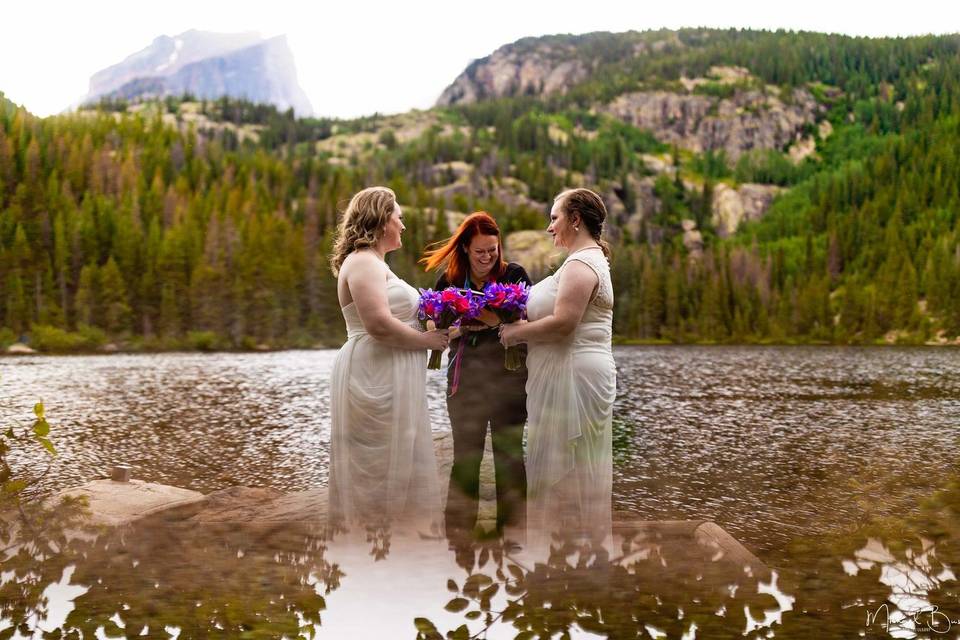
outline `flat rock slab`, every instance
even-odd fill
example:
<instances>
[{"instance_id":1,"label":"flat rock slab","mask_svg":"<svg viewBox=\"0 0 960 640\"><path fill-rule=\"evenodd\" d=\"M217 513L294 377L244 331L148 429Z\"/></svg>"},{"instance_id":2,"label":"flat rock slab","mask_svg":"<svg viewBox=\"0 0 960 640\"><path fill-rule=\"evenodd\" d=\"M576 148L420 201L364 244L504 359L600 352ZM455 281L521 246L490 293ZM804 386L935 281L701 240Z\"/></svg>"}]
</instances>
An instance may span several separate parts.
<instances>
[{"instance_id":1,"label":"flat rock slab","mask_svg":"<svg viewBox=\"0 0 960 640\"><path fill-rule=\"evenodd\" d=\"M119 482L108 479L92 480L79 487L63 490L58 496L85 497L88 502L92 523L113 526L124 524L161 512L175 518L182 518L189 507L196 507L205 500L205 496L199 492L187 489L137 480Z\"/></svg>"},{"instance_id":2,"label":"flat rock slab","mask_svg":"<svg viewBox=\"0 0 960 640\"><path fill-rule=\"evenodd\" d=\"M116 526L138 521L150 516L166 521L211 526L242 527L251 531L268 531L298 524L321 525L326 521L327 505L327 489L323 488L285 494L277 489L239 486L216 491L206 495L190 490L136 480L121 482L109 480L95 480L82 486L61 492L60 496L84 496L88 499L92 524ZM768 576L770 571L762 561L715 523L705 520L675 521L639 521L628 514L616 513L614 521L614 533L620 536L633 536L656 547L666 546L691 552L690 562L697 563L695 549L701 557L705 552L712 563L720 562L738 570L745 569L755 577ZM480 522L492 525L493 505L481 500ZM684 558L685 552L673 556Z\"/></svg>"},{"instance_id":3,"label":"flat rock slab","mask_svg":"<svg viewBox=\"0 0 960 640\"><path fill-rule=\"evenodd\" d=\"M57 496L86 496L89 502L92 523L116 526L129 523L163 511L163 517L172 520L189 520L200 523L272 524L284 522L325 522L327 510L327 488L320 488L291 493L284 493L275 489L254 487L231 487L205 495L196 491L136 480L121 482L108 479L98 479L60 492ZM494 517L495 507L494 475L489 435L481 471L481 491L480 520ZM440 479L441 501L445 502L453 454L452 434L448 432L434 433L434 445Z\"/></svg>"},{"instance_id":4,"label":"flat rock slab","mask_svg":"<svg viewBox=\"0 0 960 640\"><path fill-rule=\"evenodd\" d=\"M86 496L89 502L92 523L113 526L121 525L155 515L167 520L213 525L240 525L271 528L286 523L325 523L328 504L326 487L290 493L270 488L237 486L215 491L206 495L191 490L136 480L125 482L101 479L61 492L61 496ZM770 571L759 559L718 525L707 520L673 521L642 521L627 513L614 513L614 531L621 535L631 532L653 542L675 543L713 550L715 560L749 568L758 576ZM481 524L492 525L495 515L495 491L491 444L488 434L480 474L481 486L478 518ZM446 432L434 434L433 439L441 485L441 501L445 502L452 459L452 435Z\"/></svg>"},{"instance_id":5,"label":"flat rock slab","mask_svg":"<svg viewBox=\"0 0 960 640\"><path fill-rule=\"evenodd\" d=\"M269 524L304 522L325 522L327 510L327 489L324 488L286 494L275 489L247 487L233 487L213 492L205 496L199 510L189 517L189 521L208 524L219 523L253 524Z\"/></svg>"},{"instance_id":6,"label":"flat rock slab","mask_svg":"<svg viewBox=\"0 0 960 640\"><path fill-rule=\"evenodd\" d=\"M37 353L37 351L24 344L20 343L16 343L11 345L6 349L6 353L11 354L33 354Z\"/></svg>"},{"instance_id":7,"label":"flat rock slab","mask_svg":"<svg viewBox=\"0 0 960 640\"><path fill-rule=\"evenodd\" d=\"M771 570L756 556L720 526L709 520L670 520L648 521L636 519L628 514L614 513L613 532L619 536L634 535L637 539L655 544L678 544L691 550L697 549L710 555L711 562L721 562L740 569L748 570L751 575L762 578L768 578Z\"/></svg>"}]
</instances>

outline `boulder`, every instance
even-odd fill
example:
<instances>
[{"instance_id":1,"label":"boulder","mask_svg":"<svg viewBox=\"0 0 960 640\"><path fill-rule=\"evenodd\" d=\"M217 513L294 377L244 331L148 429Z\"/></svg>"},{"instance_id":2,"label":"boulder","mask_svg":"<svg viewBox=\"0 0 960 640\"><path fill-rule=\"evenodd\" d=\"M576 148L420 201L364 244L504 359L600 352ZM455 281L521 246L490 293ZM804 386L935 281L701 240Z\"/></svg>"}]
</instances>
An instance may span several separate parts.
<instances>
[{"instance_id":1,"label":"boulder","mask_svg":"<svg viewBox=\"0 0 960 640\"><path fill-rule=\"evenodd\" d=\"M100 479L88 482L81 486L61 491L54 500L60 497L83 497L87 500L93 524L116 526L136 521L153 514L163 512L164 516L179 519L194 514L206 498L202 493L187 489L137 480L122 482L106 479Z\"/></svg>"},{"instance_id":2,"label":"boulder","mask_svg":"<svg viewBox=\"0 0 960 640\"><path fill-rule=\"evenodd\" d=\"M325 523L327 510L326 488L285 494L275 490L251 487L234 487L214 492L206 496L192 497L187 509L182 502L155 500L152 492L143 490L144 483L132 480L123 496L129 499L122 509L117 508L119 490L112 487L106 494L107 500L100 498L90 501L90 523L108 526L128 525L151 514L150 526L165 522L180 527L201 527L212 532L239 529L257 533L257 539L271 543L279 542L275 535L300 536L301 526L311 528ZM721 527L709 520L665 521L640 520L630 512L613 511L613 531L615 535L633 540L633 553L644 553L644 549L665 551L667 546L677 552L672 569L682 568L677 563L691 562L694 566L703 559L694 556L706 554L710 562L728 564L732 572L767 579L771 570L749 550ZM478 518L482 526L492 527L495 517L492 459L488 437L481 474L481 497ZM188 490L152 484L155 492L171 495ZM93 482L69 492L92 492ZM440 477L447 478L450 466L441 464ZM72 534L90 539L91 530L78 531ZM449 434L437 434L438 440L450 440Z\"/></svg>"},{"instance_id":3,"label":"boulder","mask_svg":"<svg viewBox=\"0 0 960 640\"><path fill-rule=\"evenodd\" d=\"M38 352L27 345L22 343L15 343L6 348L6 353L11 354L34 354Z\"/></svg>"},{"instance_id":4,"label":"boulder","mask_svg":"<svg viewBox=\"0 0 960 640\"><path fill-rule=\"evenodd\" d=\"M112 526L124 525L161 512L165 520L183 520L205 524L240 523L258 525L299 522L325 522L328 506L327 489L323 487L289 493L270 488L237 486L215 491L205 495L199 492L135 479L124 482L100 479L60 492L53 500L69 496L84 496L88 502L92 524ZM488 433L481 467L480 520L495 519L495 487L492 444ZM438 464L442 502L445 502L449 476L453 460L453 441L451 432L434 433L434 448Z\"/></svg>"},{"instance_id":5,"label":"boulder","mask_svg":"<svg viewBox=\"0 0 960 640\"><path fill-rule=\"evenodd\" d=\"M467 214L459 211L448 209L444 211L448 229L452 231L456 229L462 222L466 218ZM434 227L438 210L432 207L423 207L418 209L424 217L427 223L429 232L434 233ZM415 208L410 205L409 209L413 210ZM407 209L405 205L401 205L402 208Z\"/></svg>"},{"instance_id":6,"label":"boulder","mask_svg":"<svg viewBox=\"0 0 960 640\"><path fill-rule=\"evenodd\" d=\"M695 260L702 257L704 245L702 234L697 228L695 220L685 219L681 223L683 231L683 243L688 253L689 258Z\"/></svg>"},{"instance_id":7,"label":"boulder","mask_svg":"<svg viewBox=\"0 0 960 640\"><path fill-rule=\"evenodd\" d=\"M617 192L623 188L617 183L611 183L611 189L602 195L603 200L607 210L607 219L615 224L621 224L625 221L627 214L627 209Z\"/></svg>"},{"instance_id":8,"label":"boulder","mask_svg":"<svg viewBox=\"0 0 960 640\"><path fill-rule=\"evenodd\" d=\"M773 185L769 185L746 183L735 189L724 183L717 183L714 188L712 206L712 223L721 237L732 235L743 221L758 220L765 214L773 200L784 189Z\"/></svg>"},{"instance_id":9,"label":"boulder","mask_svg":"<svg viewBox=\"0 0 960 640\"><path fill-rule=\"evenodd\" d=\"M312 526L325 523L328 504L326 487L286 494L275 489L255 487L231 487L205 495L185 489L135 480L116 482L109 480L95 480L82 486L64 491L57 495L82 495L88 497L91 523L112 526L130 524L149 515L163 520L207 527L239 527L260 532L296 532L298 523ZM751 552L719 526L708 520L674 521L643 521L629 513L616 511L614 515L614 533L657 546L678 544L678 549L708 553L712 562L729 563L734 571L747 571L758 577L769 575L769 569ZM495 517L495 485L491 441L488 433L480 474L481 485L478 518L482 526L492 527ZM447 480L452 464L452 433L442 432L433 435L441 489L441 504L446 502Z\"/></svg>"},{"instance_id":10,"label":"boulder","mask_svg":"<svg viewBox=\"0 0 960 640\"><path fill-rule=\"evenodd\" d=\"M328 504L326 487L287 494L271 488L249 487L238 486L216 491L206 495L200 509L188 519L192 522L207 524L218 523L241 523L270 525L281 523L304 522L325 522Z\"/></svg>"},{"instance_id":11,"label":"boulder","mask_svg":"<svg viewBox=\"0 0 960 640\"><path fill-rule=\"evenodd\" d=\"M647 170L655 174L667 173L671 178L675 175L676 169L673 165L672 157L668 154L664 154L659 156L648 154L641 154L640 158Z\"/></svg>"},{"instance_id":12,"label":"boulder","mask_svg":"<svg viewBox=\"0 0 960 640\"><path fill-rule=\"evenodd\" d=\"M816 147L815 139L809 135L795 142L788 150L788 156L794 164L798 164L808 157L814 154Z\"/></svg>"},{"instance_id":13,"label":"boulder","mask_svg":"<svg viewBox=\"0 0 960 640\"><path fill-rule=\"evenodd\" d=\"M459 167L453 171L464 171L454 181L432 189L433 196L438 200L442 199L448 208L456 206L455 200L460 196L467 198L492 198L508 208L513 209L519 209L523 208L546 211L546 204L529 198L529 186L520 180L510 176L503 177L497 180L486 180L474 173L472 165L465 163L443 163L451 165L465 165L469 170Z\"/></svg>"},{"instance_id":14,"label":"boulder","mask_svg":"<svg viewBox=\"0 0 960 640\"><path fill-rule=\"evenodd\" d=\"M735 66L712 66L709 70L706 77L689 78L681 76L680 81L681 85L689 92L693 91L696 87L703 85L733 85L746 82L754 78L747 68Z\"/></svg>"},{"instance_id":15,"label":"boulder","mask_svg":"<svg viewBox=\"0 0 960 640\"><path fill-rule=\"evenodd\" d=\"M723 183L718 183L714 189L712 204L712 221L720 236L725 237L733 234L744 216L743 204L736 190Z\"/></svg>"},{"instance_id":16,"label":"boulder","mask_svg":"<svg viewBox=\"0 0 960 640\"><path fill-rule=\"evenodd\" d=\"M661 211L661 203L654 193L655 177L647 176L639 179L632 175L627 178L630 189L634 195L633 212L621 225L625 233L634 239L638 239L644 222L648 222Z\"/></svg>"},{"instance_id":17,"label":"boulder","mask_svg":"<svg viewBox=\"0 0 960 640\"><path fill-rule=\"evenodd\" d=\"M468 179L461 179L445 185L433 188L432 192L435 199L443 201L447 207L453 206L457 196L462 196L468 198L476 192Z\"/></svg>"},{"instance_id":18,"label":"boulder","mask_svg":"<svg viewBox=\"0 0 960 640\"><path fill-rule=\"evenodd\" d=\"M463 161L452 161L450 162L438 163L432 166L431 170L434 178L438 183L443 183L446 176L452 176L453 180L458 180L469 177L474 171L473 165Z\"/></svg>"},{"instance_id":19,"label":"boulder","mask_svg":"<svg viewBox=\"0 0 960 640\"><path fill-rule=\"evenodd\" d=\"M533 280L537 281L547 274L549 270L559 265L563 258L562 254L553 244L553 240L545 231L529 230L511 232L506 238L504 250L506 259L521 264L527 271Z\"/></svg>"}]
</instances>

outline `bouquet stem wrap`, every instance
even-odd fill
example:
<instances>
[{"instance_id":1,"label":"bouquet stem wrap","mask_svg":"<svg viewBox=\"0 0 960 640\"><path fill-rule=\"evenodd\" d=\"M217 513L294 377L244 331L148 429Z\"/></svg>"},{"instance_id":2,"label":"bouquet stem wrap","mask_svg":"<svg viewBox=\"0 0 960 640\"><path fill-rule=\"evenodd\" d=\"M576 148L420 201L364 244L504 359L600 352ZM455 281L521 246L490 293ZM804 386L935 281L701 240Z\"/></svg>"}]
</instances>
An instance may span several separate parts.
<instances>
[{"instance_id":1,"label":"bouquet stem wrap","mask_svg":"<svg viewBox=\"0 0 960 640\"><path fill-rule=\"evenodd\" d=\"M526 309L529 287L524 283L512 283L502 284L493 282L484 286L484 306L494 312L502 322L509 323L517 321L526 317ZM519 370L524 365L524 357L520 345L506 347L504 361L505 369L509 371Z\"/></svg>"},{"instance_id":2,"label":"bouquet stem wrap","mask_svg":"<svg viewBox=\"0 0 960 640\"><path fill-rule=\"evenodd\" d=\"M482 306L482 299L478 296L474 296L469 290L450 287L441 291L435 291L431 289L420 289L420 295L418 314L422 327L426 330L428 321L432 321L437 329L447 329L465 320L475 318L479 313ZM428 363L428 369L440 369L442 354L441 350L431 350L430 357Z\"/></svg>"}]
</instances>

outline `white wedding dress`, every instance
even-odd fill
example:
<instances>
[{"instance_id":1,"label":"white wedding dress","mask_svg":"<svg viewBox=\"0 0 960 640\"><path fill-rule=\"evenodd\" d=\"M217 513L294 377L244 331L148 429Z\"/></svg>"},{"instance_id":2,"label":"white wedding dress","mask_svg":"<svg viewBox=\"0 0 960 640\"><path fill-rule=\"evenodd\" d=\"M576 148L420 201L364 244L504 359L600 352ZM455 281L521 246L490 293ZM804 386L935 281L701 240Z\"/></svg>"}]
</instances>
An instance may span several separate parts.
<instances>
[{"instance_id":1,"label":"white wedding dress","mask_svg":"<svg viewBox=\"0 0 960 640\"><path fill-rule=\"evenodd\" d=\"M420 533L437 533L441 522L440 489L426 398L426 351L394 348L377 341L365 331L353 302L342 308L346 324L348 338L336 357L331 378L331 436L329 502L331 521L361 528L388 526L395 530L415 530ZM388 271L387 294L392 315L417 329L418 291Z\"/></svg>"},{"instance_id":2,"label":"white wedding dress","mask_svg":"<svg viewBox=\"0 0 960 640\"><path fill-rule=\"evenodd\" d=\"M587 535L609 544L612 526L611 511L612 472L612 410L616 392L616 370L611 348L613 307L613 292L608 262L600 249L591 247L571 253L555 273L536 284L530 291L527 310L528 320L533 321L553 313L561 274L572 261L583 262L597 274L599 284L573 334L563 342L528 344L528 379L526 387L528 413L527 456L528 478L528 545L533 549L544 549L552 533L559 531L580 537Z\"/></svg>"}]
</instances>

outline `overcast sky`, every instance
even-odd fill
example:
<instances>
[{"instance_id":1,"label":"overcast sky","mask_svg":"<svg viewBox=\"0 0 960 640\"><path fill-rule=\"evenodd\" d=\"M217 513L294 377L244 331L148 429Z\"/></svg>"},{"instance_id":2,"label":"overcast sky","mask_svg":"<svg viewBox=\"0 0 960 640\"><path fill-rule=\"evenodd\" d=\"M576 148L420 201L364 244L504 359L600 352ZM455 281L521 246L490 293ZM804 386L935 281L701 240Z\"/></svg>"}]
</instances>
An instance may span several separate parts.
<instances>
[{"instance_id":1,"label":"overcast sky","mask_svg":"<svg viewBox=\"0 0 960 640\"><path fill-rule=\"evenodd\" d=\"M806 30L873 36L960 33L960 1L851 2L815 0L791 2L648 0L561 0L407 1L342 0L334 2L232 0L228 2L198 0L45 2L41 0L11 0L0 11L0 91L38 115L56 114L86 94L90 75L149 45L159 35L173 36L191 29L226 32L257 31L266 37L286 34L295 59L300 81L318 115L350 117L378 112L389 113L428 107L471 60L487 55L499 46L525 36L703 26Z\"/></svg>"}]
</instances>

